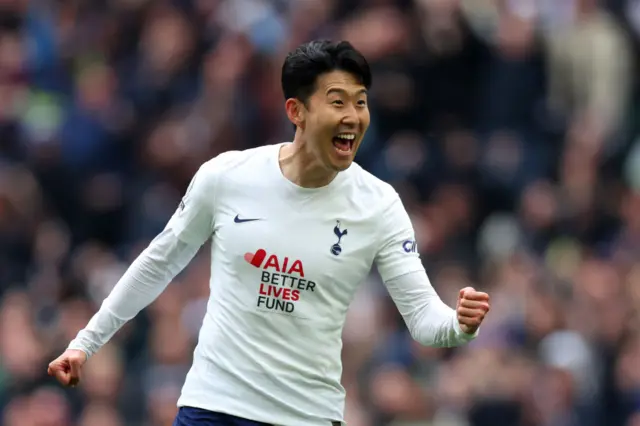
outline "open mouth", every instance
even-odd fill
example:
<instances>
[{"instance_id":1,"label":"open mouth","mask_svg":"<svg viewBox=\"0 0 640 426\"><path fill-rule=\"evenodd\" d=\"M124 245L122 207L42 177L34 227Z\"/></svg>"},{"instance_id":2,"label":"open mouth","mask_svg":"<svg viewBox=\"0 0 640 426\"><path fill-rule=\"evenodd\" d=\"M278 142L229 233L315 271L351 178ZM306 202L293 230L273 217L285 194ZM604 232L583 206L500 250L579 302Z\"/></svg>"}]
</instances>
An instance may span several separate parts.
<instances>
[{"instance_id":1,"label":"open mouth","mask_svg":"<svg viewBox=\"0 0 640 426\"><path fill-rule=\"evenodd\" d=\"M334 146L339 153L344 154L349 154L352 152L353 146L355 139L355 134L351 133L342 133L333 137L332 141Z\"/></svg>"}]
</instances>

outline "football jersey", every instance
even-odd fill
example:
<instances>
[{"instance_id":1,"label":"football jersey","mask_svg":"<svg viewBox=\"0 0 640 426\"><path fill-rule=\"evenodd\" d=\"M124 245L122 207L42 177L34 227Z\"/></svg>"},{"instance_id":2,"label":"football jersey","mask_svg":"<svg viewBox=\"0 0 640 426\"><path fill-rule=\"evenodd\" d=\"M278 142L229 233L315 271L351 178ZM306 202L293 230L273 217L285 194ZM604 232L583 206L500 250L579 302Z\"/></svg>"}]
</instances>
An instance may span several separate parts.
<instances>
[{"instance_id":1,"label":"football jersey","mask_svg":"<svg viewBox=\"0 0 640 426\"><path fill-rule=\"evenodd\" d=\"M245 151L227 152L204 164L195 176L180 207L169 223L179 239L199 245L211 235L211 294L195 354L193 367L187 377L178 405L193 405L212 410L221 410L275 424L290 425L328 425L330 420L342 420L345 392L341 384L341 337L347 311L357 288L376 264L383 280L423 269L415 247L414 234L410 220L395 190L354 163L326 186L318 188L301 188L284 177L279 166L279 145L271 145Z\"/></svg>"}]
</instances>

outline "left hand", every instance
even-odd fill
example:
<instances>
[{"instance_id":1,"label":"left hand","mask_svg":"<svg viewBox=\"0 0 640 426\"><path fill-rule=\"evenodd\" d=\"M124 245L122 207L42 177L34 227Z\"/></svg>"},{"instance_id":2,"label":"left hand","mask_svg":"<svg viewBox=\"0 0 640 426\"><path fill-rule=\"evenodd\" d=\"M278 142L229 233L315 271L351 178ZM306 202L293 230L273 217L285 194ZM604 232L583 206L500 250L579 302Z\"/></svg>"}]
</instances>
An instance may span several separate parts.
<instances>
[{"instance_id":1,"label":"left hand","mask_svg":"<svg viewBox=\"0 0 640 426\"><path fill-rule=\"evenodd\" d=\"M456 312L460 326L463 332L467 334L474 334L482 323L487 313L490 309L490 299L487 293L477 291L470 286L460 290L457 303Z\"/></svg>"}]
</instances>

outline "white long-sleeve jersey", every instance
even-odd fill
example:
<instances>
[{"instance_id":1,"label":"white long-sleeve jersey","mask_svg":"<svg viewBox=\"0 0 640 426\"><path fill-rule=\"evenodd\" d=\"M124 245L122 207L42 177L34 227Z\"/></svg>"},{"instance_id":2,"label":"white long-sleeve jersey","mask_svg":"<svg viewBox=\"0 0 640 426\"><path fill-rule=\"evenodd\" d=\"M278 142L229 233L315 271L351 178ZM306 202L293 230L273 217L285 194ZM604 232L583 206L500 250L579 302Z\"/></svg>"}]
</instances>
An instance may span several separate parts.
<instances>
[{"instance_id":1,"label":"white long-sleeve jersey","mask_svg":"<svg viewBox=\"0 0 640 426\"><path fill-rule=\"evenodd\" d=\"M209 238L211 242L210 298L190 370L177 405L196 407L281 426L329 426L331 421L343 421L345 391L341 384L341 337L346 314L356 290L375 264L414 339L425 345L447 347L459 345L476 337L461 332L454 310L444 304L431 285L418 255L411 221L394 189L354 164L324 187L313 189L299 187L283 176L278 164L279 145L225 153L205 163L195 175L181 203L165 228L136 259L88 324L68 346L93 355L124 324L155 299Z\"/></svg>"}]
</instances>

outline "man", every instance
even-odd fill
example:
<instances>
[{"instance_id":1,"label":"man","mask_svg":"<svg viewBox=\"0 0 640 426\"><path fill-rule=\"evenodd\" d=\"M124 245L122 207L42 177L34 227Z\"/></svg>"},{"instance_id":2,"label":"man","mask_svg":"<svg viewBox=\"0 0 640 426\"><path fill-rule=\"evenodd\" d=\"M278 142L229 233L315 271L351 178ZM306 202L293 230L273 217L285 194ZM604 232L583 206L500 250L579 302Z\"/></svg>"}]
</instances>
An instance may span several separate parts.
<instances>
[{"instance_id":1,"label":"man","mask_svg":"<svg viewBox=\"0 0 640 426\"><path fill-rule=\"evenodd\" d=\"M49 373L65 385L77 385L82 366L123 324L152 302L187 264L205 241L212 238L211 295L191 367L181 394L175 426L238 425L330 426L342 424L345 392L341 384L341 336L347 310L359 283L367 276L374 262L414 339L425 345L451 347L473 339L489 307L489 295L468 288L461 290L456 311L446 306L432 288L417 252L411 223L396 191L352 162L370 122L366 96L372 80L367 60L347 42L316 41L304 45L288 55L283 65L282 80L286 111L296 130L293 142L225 153L205 163L194 177L181 204L165 228L136 259L83 331L71 342L67 351L49 365Z\"/></svg>"}]
</instances>

